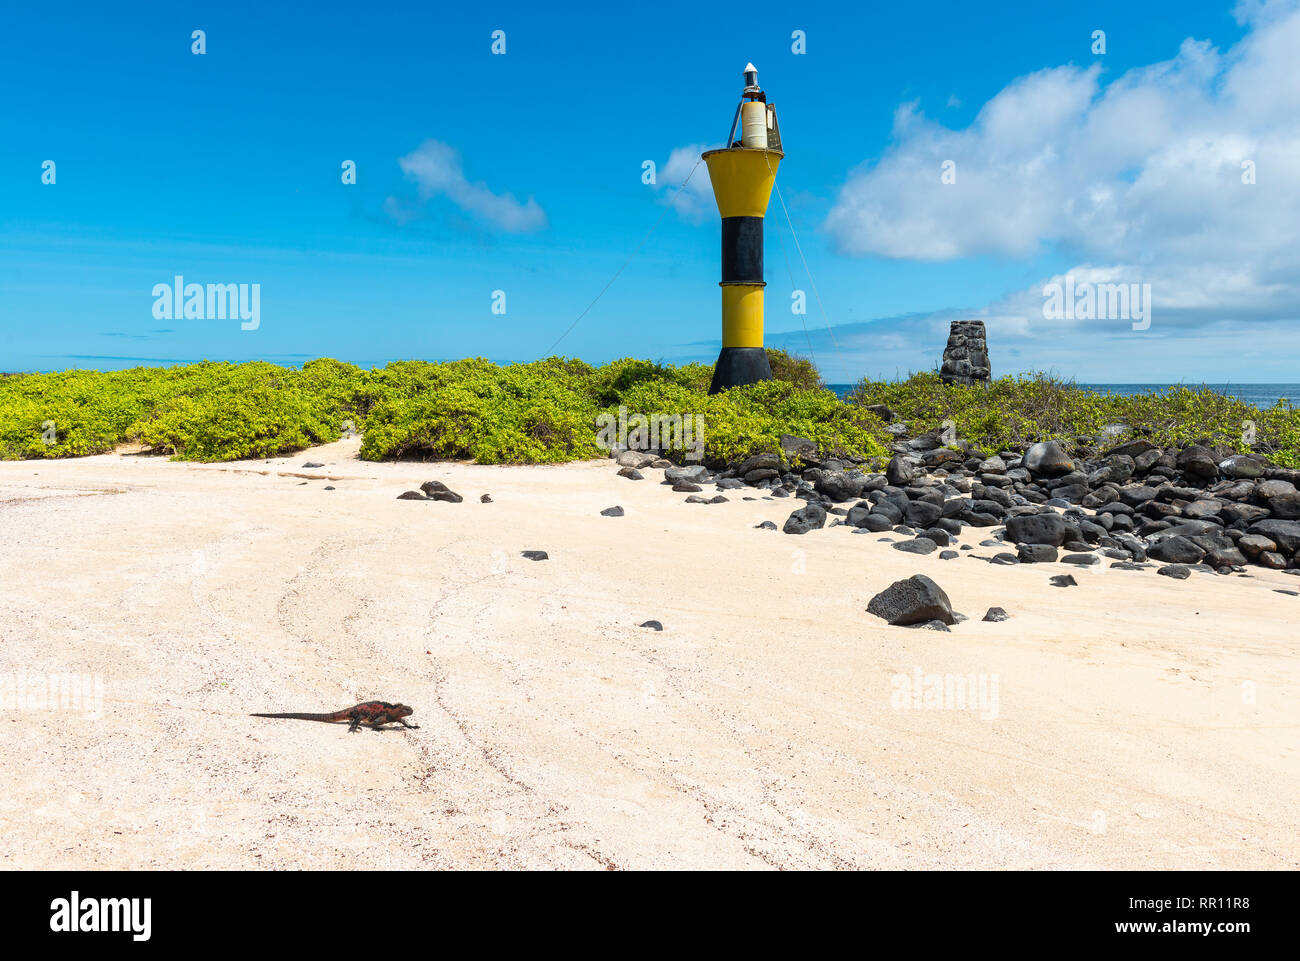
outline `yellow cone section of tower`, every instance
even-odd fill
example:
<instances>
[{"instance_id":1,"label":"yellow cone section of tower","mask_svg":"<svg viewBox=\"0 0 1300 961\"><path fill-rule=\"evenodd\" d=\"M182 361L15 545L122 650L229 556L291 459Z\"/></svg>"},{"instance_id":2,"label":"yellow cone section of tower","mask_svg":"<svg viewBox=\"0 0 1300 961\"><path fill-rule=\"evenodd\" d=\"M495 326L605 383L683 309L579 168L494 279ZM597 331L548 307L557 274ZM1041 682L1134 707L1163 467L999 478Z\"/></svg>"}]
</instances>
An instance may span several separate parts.
<instances>
[{"instance_id":1,"label":"yellow cone section of tower","mask_svg":"<svg viewBox=\"0 0 1300 961\"><path fill-rule=\"evenodd\" d=\"M784 154L778 150L735 148L707 151L702 156L706 163L719 212L722 217L748 216L763 217L766 211L778 167Z\"/></svg>"}]
</instances>

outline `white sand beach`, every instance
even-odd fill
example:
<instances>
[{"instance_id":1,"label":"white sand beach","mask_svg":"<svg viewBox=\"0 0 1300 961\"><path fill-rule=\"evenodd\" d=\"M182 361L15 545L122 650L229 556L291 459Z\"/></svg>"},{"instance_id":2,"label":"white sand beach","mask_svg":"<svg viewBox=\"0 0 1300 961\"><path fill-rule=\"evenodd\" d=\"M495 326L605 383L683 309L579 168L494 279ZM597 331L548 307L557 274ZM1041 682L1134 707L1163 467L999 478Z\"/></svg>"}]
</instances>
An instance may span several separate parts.
<instances>
[{"instance_id":1,"label":"white sand beach","mask_svg":"<svg viewBox=\"0 0 1300 961\"><path fill-rule=\"evenodd\" d=\"M800 502L729 490L727 504L688 505L649 469L643 482L620 478L611 461L536 467L361 462L353 439L277 460L201 465L128 454L0 464L0 675L9 676L6 698L33 679L89 676L102 681L102 704L5 703L0 751L0 857L5 868L909 868L1295 868L1300 866L1300 609L1300 578L1252 567L1248 577L1194 573L1189 580L1056 564L995 567L977 559L908 555L844 526L799 536L754 529L764 519L781 523ZM875 592L915 572L931 576L969 619L947 633L891 627L864 610ZM349 732L342 726L248 717L249 712L335 710L369 698L409 703L420 729ZM982 677L995 699L980 710L898 706L892 679L925 675ZM398 494L435 478L465 496L462 504L396 500ZM1007 609L1010 621L981 622L990 605ZM1052 588L1049 576L1069 572L1079 586ZM525 560L523 550L549 551L548 561ZM599 516L617 503L627 516Z\"/></svg>"}]
</instances>

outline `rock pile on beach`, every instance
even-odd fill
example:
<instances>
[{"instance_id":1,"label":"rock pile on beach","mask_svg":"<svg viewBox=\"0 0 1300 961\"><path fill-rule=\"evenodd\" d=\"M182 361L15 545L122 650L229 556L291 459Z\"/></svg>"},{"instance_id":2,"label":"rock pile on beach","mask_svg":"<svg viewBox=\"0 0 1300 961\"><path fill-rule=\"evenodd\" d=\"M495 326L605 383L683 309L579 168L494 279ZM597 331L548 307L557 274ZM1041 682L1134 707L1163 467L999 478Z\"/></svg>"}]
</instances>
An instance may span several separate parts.
<instances>
[{"instance_id":1,"label":"rock pile on beach","mask_svg":"<svg viewBox=\"0 0 1300 961\"><path fill-rule=\"evenodd\" d=\"M1224 574L1242 572L1248 564L1300 573L1300 471L1273 466L1263 458L1195 443L1179 448L1161 448L1142 438L1107 445L1120 431L1114 427L1072 456L1053 440L987 457L962 440L944 446L935 430L907 440L905 424L901 426L884 471L871 471L860 460L826 455L810 440L786 435L780 440L780 453L761 453L727 465L675 465L652 453L622 452L617 463L643 470L664 466L663 481L677 491L701 491L707 483L722 491L749 487L774 498L789 497L805 501L790 513L782 530L796 536L843 524L864 532L903 536L891 545L898 550L925 554L955 546L965 528L988 529L982 545L1007 545L994 558L970 554L995 564L1053 563L1135 570L1169 566ZM695 502L720 503L724 498L693 495ZM1181 570L1165 571L1166 576L1179 577Z\"/></svg>"}]
</instances>

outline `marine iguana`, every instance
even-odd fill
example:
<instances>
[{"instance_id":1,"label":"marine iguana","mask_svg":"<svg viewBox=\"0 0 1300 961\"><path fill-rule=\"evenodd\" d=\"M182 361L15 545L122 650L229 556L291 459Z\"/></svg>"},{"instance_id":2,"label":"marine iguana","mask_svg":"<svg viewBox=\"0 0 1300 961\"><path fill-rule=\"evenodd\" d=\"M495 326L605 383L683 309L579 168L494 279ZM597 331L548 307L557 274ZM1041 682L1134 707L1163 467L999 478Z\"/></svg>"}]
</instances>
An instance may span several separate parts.
<instances>
[{"instance_id":1,"label":"marine iguana","mask_svg":"<svg viewBox=\"0 0 1300 961\"><path fill-rule=\"evenodd\" d=\"M357 732L361 725L365 724L376 730L389 723L399 723L405 728L418 729L418 725L409 724L403 719L413 714L413 708L399 703L395 704L381 701L368 701L331 713L254 713L249 716L269 718L284 718L336 723L345 721L349 722L348 732Z\"/></svg>"}]
</instances>

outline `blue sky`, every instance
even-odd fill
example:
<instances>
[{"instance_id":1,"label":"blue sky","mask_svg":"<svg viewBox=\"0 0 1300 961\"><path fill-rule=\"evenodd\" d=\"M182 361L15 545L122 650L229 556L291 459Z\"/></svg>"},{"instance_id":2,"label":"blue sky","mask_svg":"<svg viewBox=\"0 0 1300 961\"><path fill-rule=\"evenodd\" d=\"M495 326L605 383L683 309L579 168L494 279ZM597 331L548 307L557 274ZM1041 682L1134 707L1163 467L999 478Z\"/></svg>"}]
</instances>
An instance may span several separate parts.
<instances>
[{"instance_id":1,"label":"blue sky","mask_svg":"<svg viewBox=\"0 0 1300 961\"><path fill-rule=\"evenodd\" d=\"M996 374L1044 368L1085 381L1296 381L1300 308L1299 80L1293 65L1300 25L1293 3L1042 4L804 4L593 6L487 5L461 13L433 4L314 4L279 13L254 4L8 5L0 16L0 370L119 367L207 358L294 363L324 355L365 364L480 355L503 361L544 357L659 221L637 256L554 351L598 362L621 356L713 361L719 344L718 223L703 165L679 197L670 195L701 149L725 138L748 59L778 110L787 155L777 180L826 313L820 310L774 196L767 219L768 343L812 355L831 382L931 368L939 358L949 318L985 318ZM1151 327L1138 331L1125 319L1061 322L1043 318L1043 286L1070 273L1079 280L1151 283ZM261 285L258 329L225 319L158 319L152 289L180 274L187 282ZM807 295L807 315L791 314L791 278ZM1241 157L1259 165L1255 183L1240 183ZM341 183L343 161L356 162L357 183ZM657 164L657 184L642 183L643 161ZM505 55L492 54L493 30L505 31ZM953 159L956 183L942 184L940 166ZM205 31L206 53L192 53L193 30ZM1093 31L1105 31L1105 55L1093 54ZM55 184L41 183L45 160L55 161ZM806 35L806 53L792 52L794 30ZM505 314L492 312L496 290L505 291Z\"/></svg>"}]
</instances>

